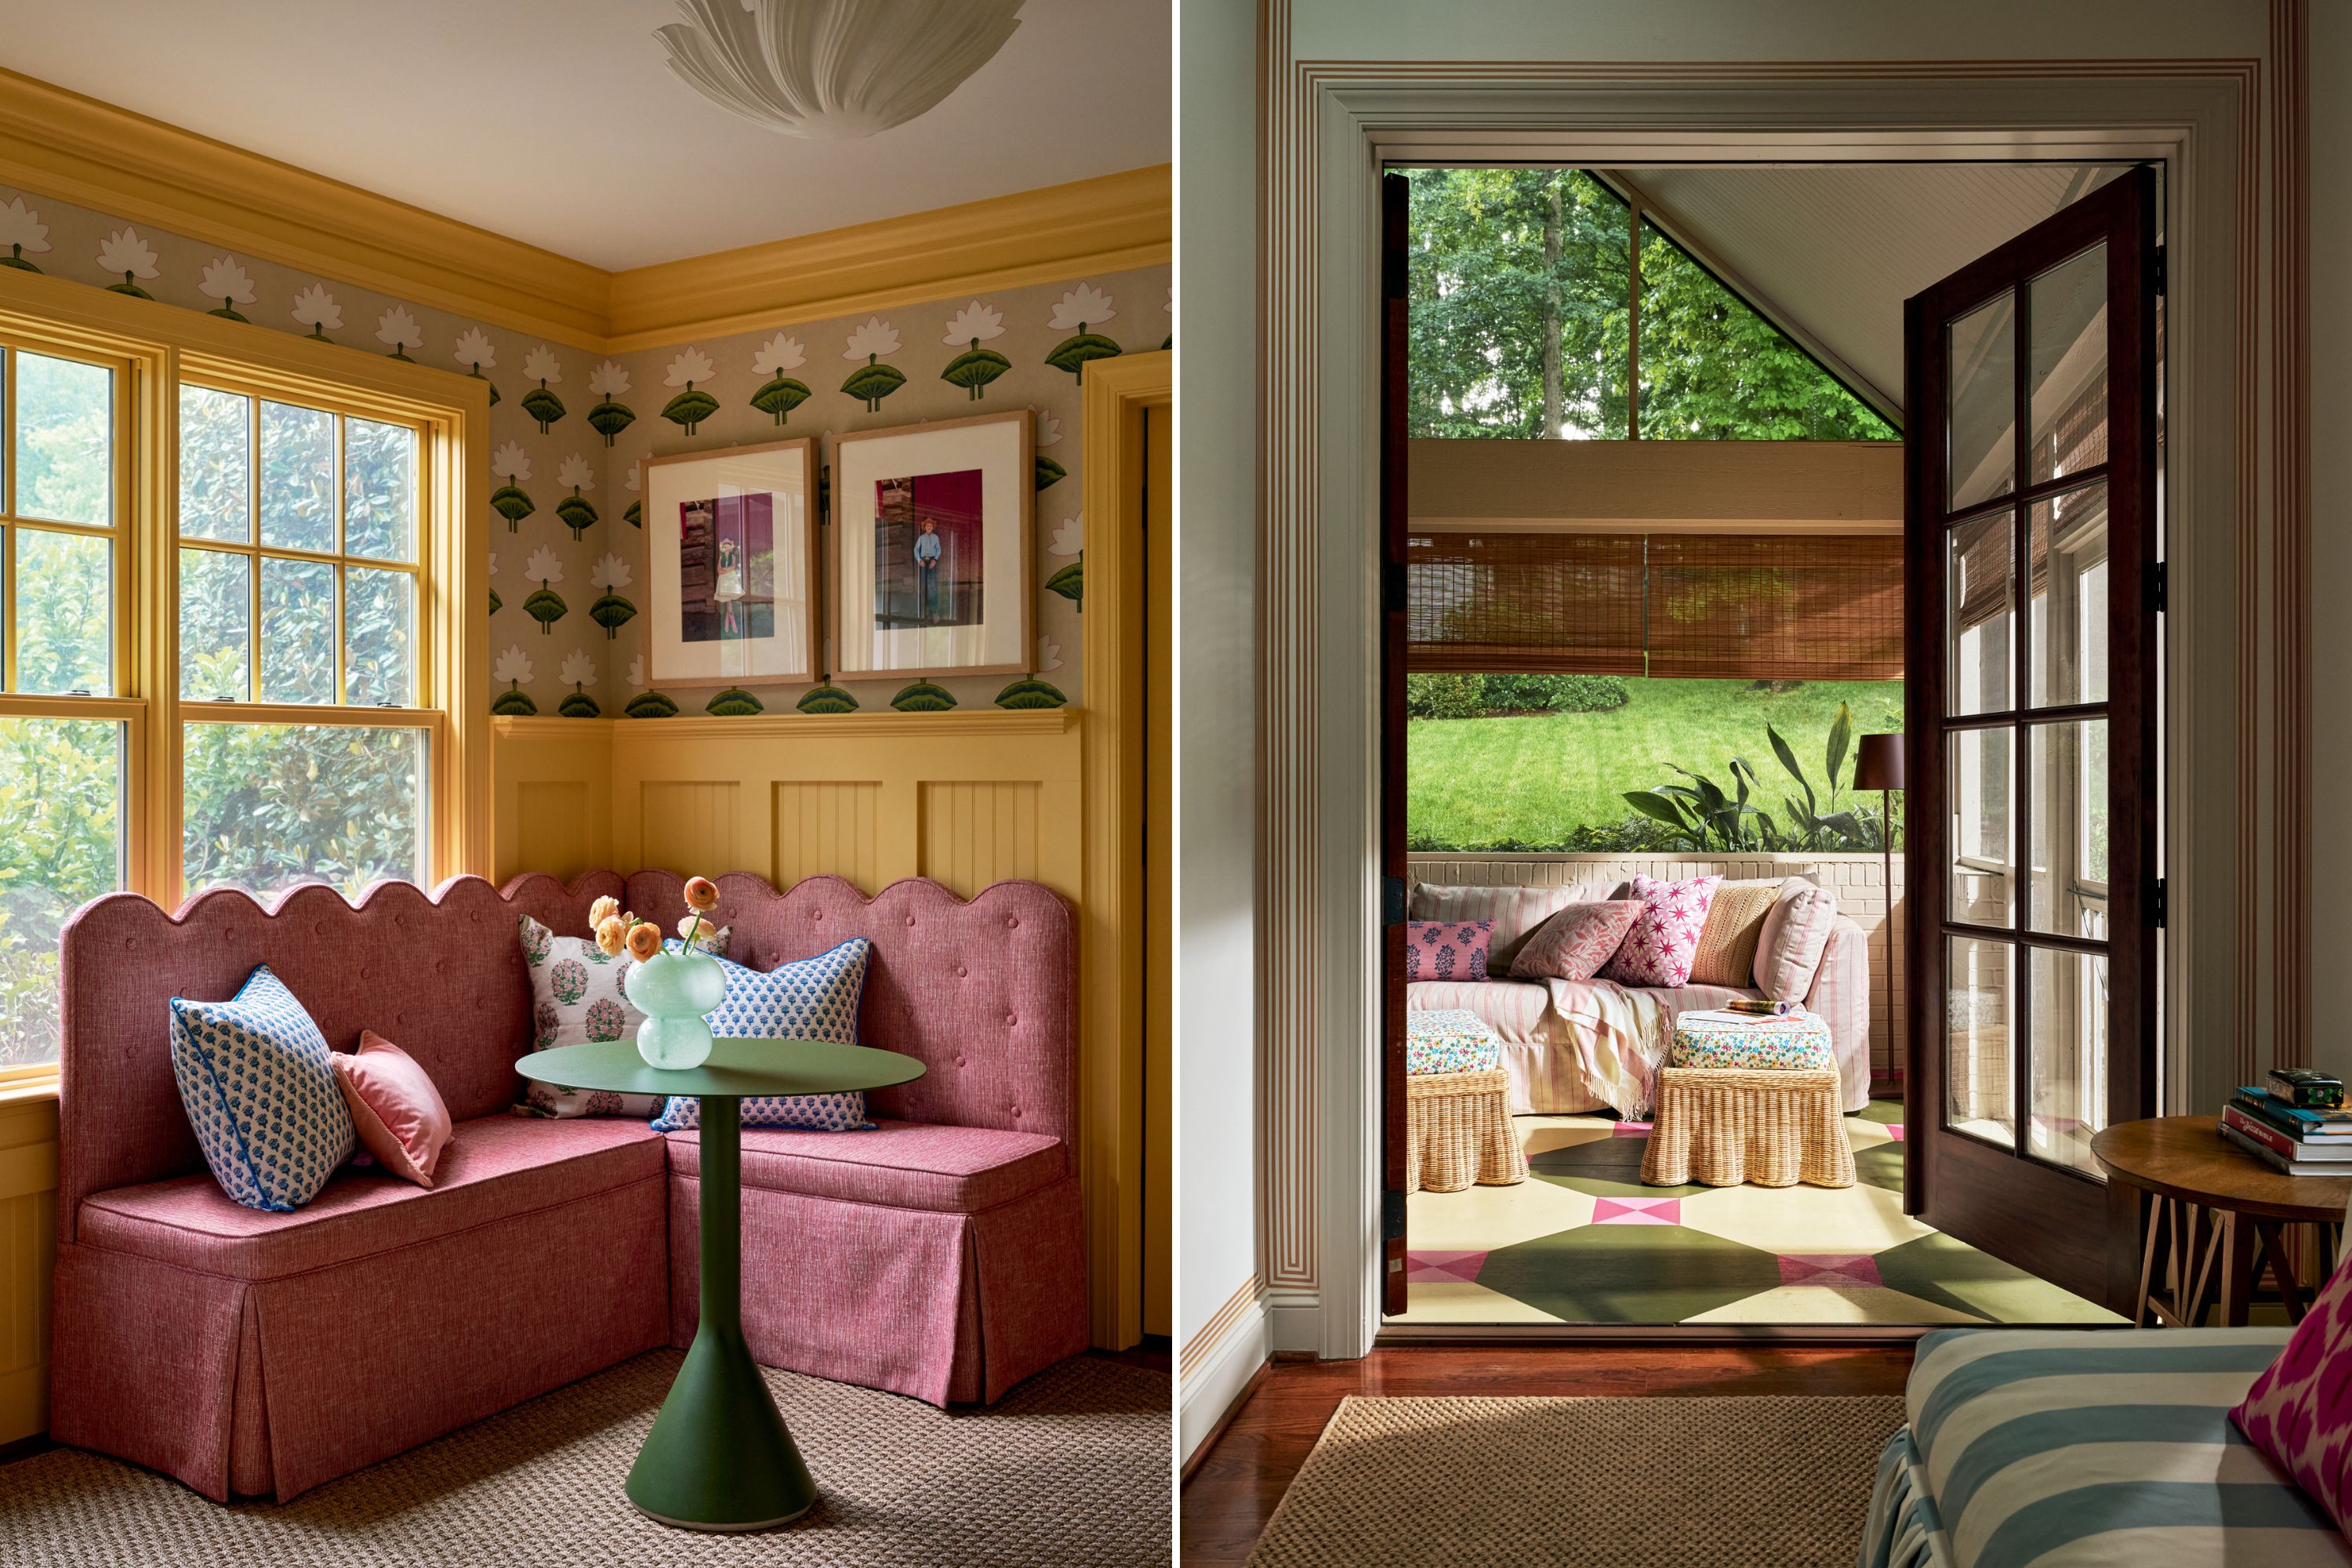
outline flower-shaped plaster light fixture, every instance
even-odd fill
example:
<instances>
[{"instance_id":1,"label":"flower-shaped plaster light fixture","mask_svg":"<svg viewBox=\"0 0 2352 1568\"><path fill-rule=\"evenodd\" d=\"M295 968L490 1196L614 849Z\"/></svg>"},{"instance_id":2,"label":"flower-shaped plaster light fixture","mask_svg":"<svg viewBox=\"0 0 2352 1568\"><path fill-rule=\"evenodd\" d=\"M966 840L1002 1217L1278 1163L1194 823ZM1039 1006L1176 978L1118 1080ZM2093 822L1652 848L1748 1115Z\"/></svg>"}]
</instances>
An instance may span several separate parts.
<instances>
[{"instance_id":1,"label":"flower-shaped plaster light fixture","mask_svg":"<svg viewBox=\"0 0 2352 1568\"><path fill-rule=\"evenodd\" d=\"M807 139L839 140L868 137L914 119L939 104L997 53L1019 25L1020 0L677 0L685 20L656 29L675 75L723 109L773 131Z\"/></svg>"}]
</instances>

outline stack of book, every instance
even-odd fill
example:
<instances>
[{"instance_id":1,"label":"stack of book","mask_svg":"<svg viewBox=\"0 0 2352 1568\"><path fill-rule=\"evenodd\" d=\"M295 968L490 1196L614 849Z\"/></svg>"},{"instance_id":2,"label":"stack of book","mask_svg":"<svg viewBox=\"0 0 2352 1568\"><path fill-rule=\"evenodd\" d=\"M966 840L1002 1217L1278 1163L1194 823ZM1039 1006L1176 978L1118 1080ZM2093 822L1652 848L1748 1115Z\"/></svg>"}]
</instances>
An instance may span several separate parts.
<instances>
[{"instance_id":1,"label":"stack of book","mask_svg":"<svg viewBox=\"0 0 2352 1568\"><path fill-rule=\"evenodd\" d=\"M2337 1079L2307 1068L2274 1069L2261 1088L2242 1087L2221 1111L2221 1131L2224 1138L2278 1170L2293 1175L2352 1176L2352 1110L2345 1107L2343 1085Z\"/></svg>"}]
</instances>

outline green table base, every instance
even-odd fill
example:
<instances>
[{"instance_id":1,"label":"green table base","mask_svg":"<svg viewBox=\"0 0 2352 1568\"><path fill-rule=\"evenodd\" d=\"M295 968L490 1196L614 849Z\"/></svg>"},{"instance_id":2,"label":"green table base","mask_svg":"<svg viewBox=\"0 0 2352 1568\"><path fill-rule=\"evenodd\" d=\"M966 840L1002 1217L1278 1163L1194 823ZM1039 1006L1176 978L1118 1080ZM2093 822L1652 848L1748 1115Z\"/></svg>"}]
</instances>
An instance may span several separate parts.
<instances>
[{"instance_id":1,"label":"green table base","mask_svg":"<svg viewBox=\"0 0 2352 1568\"><path fill-rule=\"evenodd\" d=\"M733 1097L700 1099L700 1321L692 1344L626 1481L626 1495L640 1510L663 1523L713 1531L757 1531L787 1522L808 1511L817 1499L815 1486L742 1336L740 1305L740 1106Z\"/></svg>"}]
</instances>

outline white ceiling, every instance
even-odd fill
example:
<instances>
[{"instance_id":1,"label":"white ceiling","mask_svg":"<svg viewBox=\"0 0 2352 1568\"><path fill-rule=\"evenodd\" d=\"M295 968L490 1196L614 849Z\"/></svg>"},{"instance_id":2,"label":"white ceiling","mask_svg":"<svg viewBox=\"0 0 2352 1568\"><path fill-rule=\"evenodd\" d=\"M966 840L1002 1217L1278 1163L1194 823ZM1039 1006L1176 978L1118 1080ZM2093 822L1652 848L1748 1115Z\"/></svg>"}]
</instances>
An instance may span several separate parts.
<instances>
[{"instance_id":1,"label":"white ceiling","mask_svg":"<svg viewBox=\"0 0 2352 1568\"><path fill-rule=\"evenodd\" d=\"M1171 0L1026 0L1019 27L999 54L930 113L866 141L817 142L766 132L711 105L670 74L653 28L681 17L670 0L0 0L0 66L600 267L615 269L774 240L1171 161Z\"/></svg>"},{"instance_id":2,"label":"white ceiling","mask_svg":"<svg viewBox=\"0 0 2352 1568\"><path fill-rule=\"evenodd\" d=\"M2123 166L2042 163L1879 163L1801 167L1684 167L1630 170L1624 174L1669 216L1669 227L1717 258L1770 313L1799 325L1899 406L1903 389L1903 304L1910 297L2112 178Z\"/></svg>"}]
</instances>

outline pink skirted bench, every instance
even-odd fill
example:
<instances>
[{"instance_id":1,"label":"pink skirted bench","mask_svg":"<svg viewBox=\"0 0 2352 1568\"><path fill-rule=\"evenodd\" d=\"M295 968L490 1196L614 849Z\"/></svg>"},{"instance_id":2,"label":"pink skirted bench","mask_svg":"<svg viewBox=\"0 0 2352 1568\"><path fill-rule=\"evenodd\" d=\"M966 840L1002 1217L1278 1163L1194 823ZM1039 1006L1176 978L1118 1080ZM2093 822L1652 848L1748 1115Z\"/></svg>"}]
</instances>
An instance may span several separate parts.
<instances>
[{"instance_id":1,"label":"pink skirted bench","mask_svg":"<svg viewBox=\"0 0 2352 1568\"><path fill-rule=\"evenodd\" d=\"M281 1500L652 1348L688 1342L697 1314L698 1138L614 1116L553 1121L509 1116L522 1091L511 1063L530 1048L531 991L514 931L519 914L583 935L589 904L606 893L638 910L682 908L682 879L669 872L592 873L573 880L452 879L430 897L408 883L378 884L353 907L328 887L299 887L268 911L241 891L206 892L170 917L139 895L110 894L78 912L61 940L61 1096L51 1436L173 1474L208 1497L272 1495ZM812 878L782 893L755 875L718 879L731 958L763 971L864 935L874 944L859 1015L861 1043L920 1057L925 1077L868 1097L877 1131L839 1133L748 1127L742 1133L742 1268L745 1336L760 1363L914 1395L933 1404L994 1400L1021 1379L1085 1347L1087 1313L1076 1159L1075 928L1067 905L1037 883L1000 882L967 902L929 880L904 879L869 900L841 878ZM373 1027L426 1068L458 1125L431 1189L348 1168L299 1212L268 1214L232 1204L205 1168L171 1075L167 1000L228 997L262 962L284 980L339 1051Z\"/></svg>"}]
</instances>

